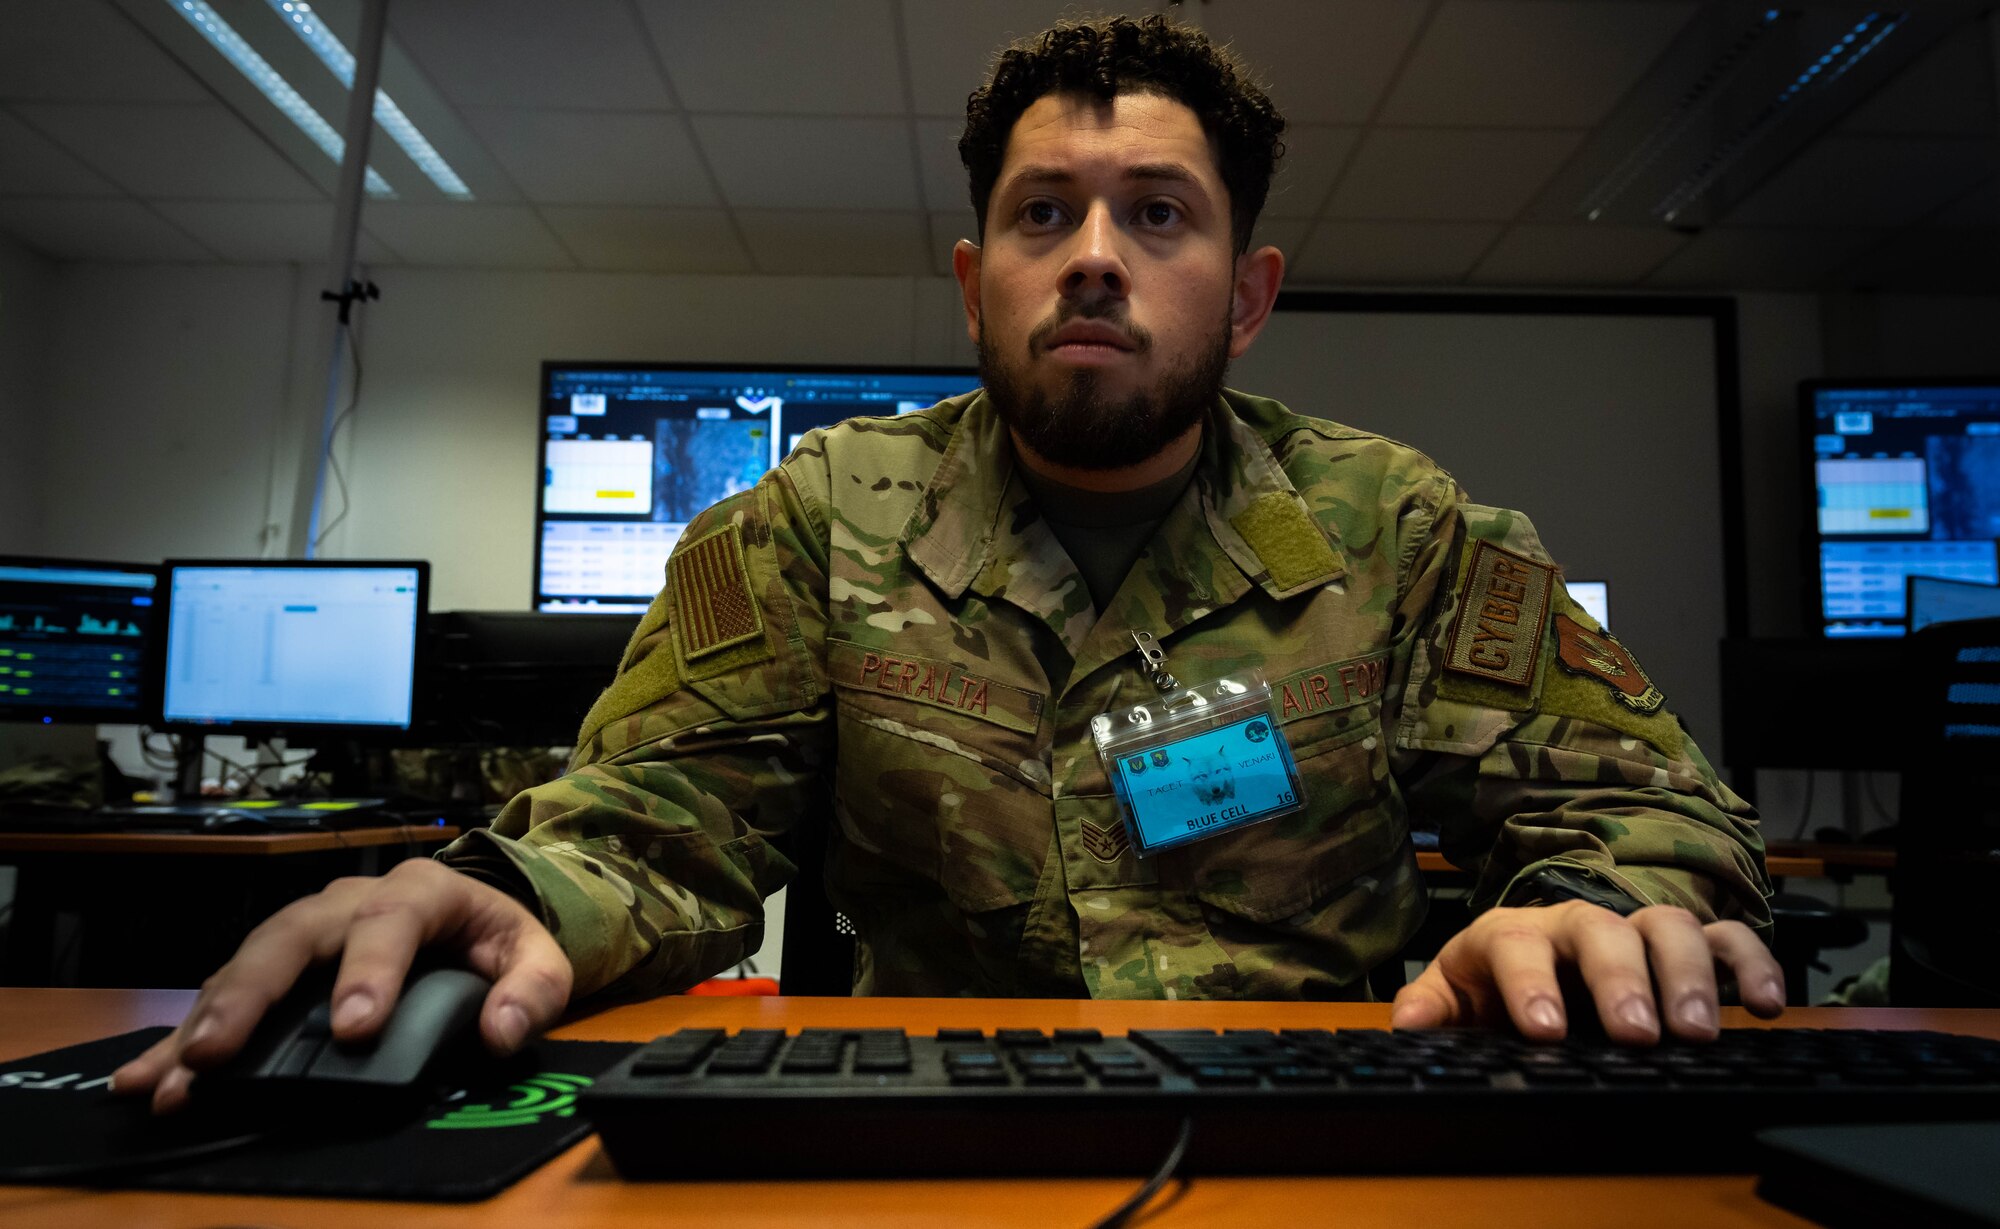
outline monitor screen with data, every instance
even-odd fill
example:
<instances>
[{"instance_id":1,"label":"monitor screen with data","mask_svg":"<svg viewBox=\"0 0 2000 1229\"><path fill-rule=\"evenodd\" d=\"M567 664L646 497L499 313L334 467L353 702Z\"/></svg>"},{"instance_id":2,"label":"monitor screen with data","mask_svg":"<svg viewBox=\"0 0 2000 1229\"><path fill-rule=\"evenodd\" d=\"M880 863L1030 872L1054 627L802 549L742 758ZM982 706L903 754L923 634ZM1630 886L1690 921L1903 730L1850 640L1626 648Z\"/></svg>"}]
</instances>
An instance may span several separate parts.
<instances>
[{"instance_id":1,"label":"monitor screen with data","mask_svg":"<svg viewBox=\"0 0 2000 1229\"><path fill-rule=\"evenodd\" d=\"M399 730L412 726L419 640L428 601L428 564L419 561L318 563L169 561L165 568L166 624L162 693L163 718L170 725L234 731Z\"/></svg>"},{"instance_id":2,"label":"monitor screen with data","mask_svg":"<svg viewBox=\"0 0 2000 1229\"><path fill-rule=\"evenodd\" d=\"M45 723L142 723L152 720L146 670L154 647L154 611L160 571L156 566L0 555L0 720Z\"/></svg>"},{"instance_id":3,"label":"monitor screen with data","mask_svg":"<svg viewBox=\"0 0 2000 1229\"><path fill-rule=\"evenodd\" d=\"M891 416L913 412L978 387L978 376L968 368L806 368L545 362L540 412L540 451L533 603L537 610L587 613L642 612L661 586L665 561L689 521L709 505L755 484L811 430L858 416Z\"/></svg>"},{"instance_id":4,"label":"monitor screen with data","mask_svg":"<svg viewBox=\"0 0 2000 1229\"><path fill-rule=\"evenodd\" d=\"M1813 497L1809 528L1817 582L1809 624L1831 638L1902 636L1910 630L1905 585L1913 575L1987 585L2000 578L2000 381L1870 382L1807 381L1800 386Z\"/></svg>"}]
</instances>

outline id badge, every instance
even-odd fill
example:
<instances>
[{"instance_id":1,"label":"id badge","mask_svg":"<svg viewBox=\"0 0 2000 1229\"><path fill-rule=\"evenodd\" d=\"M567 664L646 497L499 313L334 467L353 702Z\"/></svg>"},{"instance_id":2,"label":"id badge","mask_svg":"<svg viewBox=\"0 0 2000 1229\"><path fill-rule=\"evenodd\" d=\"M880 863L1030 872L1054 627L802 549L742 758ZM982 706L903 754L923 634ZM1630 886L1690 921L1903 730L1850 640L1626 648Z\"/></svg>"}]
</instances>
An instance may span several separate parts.
<instances>
[{"instance_id":1,"label":"id badge","mask_svg":"<svg viewBox=\"0 0 2000 1229\"><path fill-rule=\"evenodd\" d=\"M1268 685L1254 675L1172 690L1153 702L1093 718L1092 735L1110 778L1135 851L1142 856L1290 813L1304 805L1301 785L1288 742L1274 717Z\"/></svg>"}]
</instances>

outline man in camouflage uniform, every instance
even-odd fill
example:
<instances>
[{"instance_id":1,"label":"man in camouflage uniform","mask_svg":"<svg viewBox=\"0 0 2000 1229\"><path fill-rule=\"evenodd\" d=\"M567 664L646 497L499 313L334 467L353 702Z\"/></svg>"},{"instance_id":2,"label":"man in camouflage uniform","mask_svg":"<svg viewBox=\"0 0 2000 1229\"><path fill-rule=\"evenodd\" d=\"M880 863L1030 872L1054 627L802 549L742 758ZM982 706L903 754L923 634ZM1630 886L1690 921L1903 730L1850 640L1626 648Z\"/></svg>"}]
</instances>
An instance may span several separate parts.
<instances>
[{"instance_id":1,"label":"man in camouflage uniform","mask_svg":"<svg viewBox=\"0 0 2000 1229\"><path fill-rule=\"evenodd\" d=\"M1222 371L1267 319L1283 270L1277 250L1248 248L1283 122L1202 37L1155 20L1065 27L1007 54L971 104L963 143L983 240L953 253L986 387L919 413L817 430L755 488L722 501L690 525L612 683L586 720L567 776L515 798L492 828L381 879L340 882L264 925L210 985L180 1031L117 1076L169 1108L183 1097L189 1070L234 1051L265 1003L311 960L343 955L334 1027L348 1037L378 1028L417 945L443 943L497 979L481 1022L495 1048L514 1047L576 996L677 991L733 965L761 944L764 901L794 870L772 842L798 824L830 825L826 890L858 928L860 994L1359 999L1369 969L1400 952L1425 912L1410 827L1429 821L1487 909L1397 1001L1398 1027L1509 1019L1532 1037L1564 1031L1557 965L1577 965L1612 1036L1637 1042L1714 1032L1718 960L1761 1012L1782 1006L1777 970L1750 928L1768 924L1760 844L1750 810L1719 781L1631 656L1572 601L1526 517L1472 504L1428 458L1392 441L1221 388ZM1091 719L1155 697L1133 633L1153 636L1184 683L1260 673L1304 787L1299 811L1145 857L1136 856L1091 735Z\"/></svg>"}]
</instances>

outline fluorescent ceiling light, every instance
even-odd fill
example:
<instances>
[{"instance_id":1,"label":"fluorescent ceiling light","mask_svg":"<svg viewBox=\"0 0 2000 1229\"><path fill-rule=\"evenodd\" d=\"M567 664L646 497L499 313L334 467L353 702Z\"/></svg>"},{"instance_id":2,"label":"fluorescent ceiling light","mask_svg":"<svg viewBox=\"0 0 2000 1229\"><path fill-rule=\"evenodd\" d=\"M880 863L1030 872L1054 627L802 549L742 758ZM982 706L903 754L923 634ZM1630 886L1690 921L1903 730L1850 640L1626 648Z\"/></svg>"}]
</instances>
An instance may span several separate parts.
<instances>
[{"instance_id":1,"label":"fluorescent ceiling light","mask_svg":"<svg viewBox=\"0 0 2000 1229\"><path fill-rule=\"evenodd\" d=\"M166 0L169 4L337 165L343 160L345 140L309 103L204 0ZM394 200L396 193L373 167L366 168L366 188L370 196Z\"/></svg>"},{"instance_id":2,"label":"fluorescent ceiling light","mask_svg":"<svg viewBox=\"0 0 2000 1229\"><path fill-rule=\"evenodd\" d=\"M384 90L376 90L372 114L381 127L443 193L454 200L471 201L474 194ZM352 90L356 59L304 0L266 0L270 7L277 12L345 87Z\"/></svg>"}]
</instances>

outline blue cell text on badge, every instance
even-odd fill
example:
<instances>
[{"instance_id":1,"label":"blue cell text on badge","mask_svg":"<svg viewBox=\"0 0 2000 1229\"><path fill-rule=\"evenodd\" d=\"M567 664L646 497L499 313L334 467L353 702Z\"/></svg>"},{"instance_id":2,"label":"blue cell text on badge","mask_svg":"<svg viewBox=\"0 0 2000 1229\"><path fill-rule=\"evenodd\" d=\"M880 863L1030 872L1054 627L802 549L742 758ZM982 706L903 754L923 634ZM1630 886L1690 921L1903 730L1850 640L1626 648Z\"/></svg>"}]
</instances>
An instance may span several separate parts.
<instances>
[{"instance_id":1,"label":"blue cell text on badge","mask_svg":"<svg viewBox=\"0 0 2000 1229\"><path fill-rule=\"evenodd\" d=\"M1287 741L1266 715L1255 715L1237 722L1201 731L1149 750L1145 756L1122 756L1117 786L1126 804L1136 844L1141 854L1211 836L1286 813L1300 806L1299 784Z\"/></svg>"}]
</instances>

